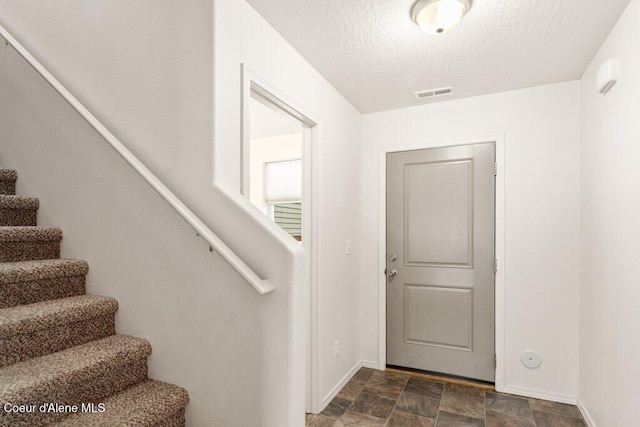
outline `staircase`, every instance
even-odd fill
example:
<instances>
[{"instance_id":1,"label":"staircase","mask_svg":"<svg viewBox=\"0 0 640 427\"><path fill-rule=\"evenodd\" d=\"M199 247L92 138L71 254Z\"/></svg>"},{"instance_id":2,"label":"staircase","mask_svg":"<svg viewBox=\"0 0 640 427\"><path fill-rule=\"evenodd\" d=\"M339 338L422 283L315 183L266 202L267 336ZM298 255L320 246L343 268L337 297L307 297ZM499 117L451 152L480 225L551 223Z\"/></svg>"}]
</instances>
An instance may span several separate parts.
<instances>
[{"instance_id":1,"label":"staircase","mask_svg":"<svg viewBox=\"0 0 640 427\"><path fill-rule=\"evenodd\" d=\"M186 391L178 386L147 379L147 358L151 353L151 346L145 339L115 334L115 314L119 305L113 298L85 294L85 277L89 265L84 261L60 258L61 229L37 226L38 199L15 196L16 171L0 168L0 406L0 426L38 426L51 424L61 426L146 426L169 427L185 425L185 408L189 399Z\"/></svg>"}]
</instances>

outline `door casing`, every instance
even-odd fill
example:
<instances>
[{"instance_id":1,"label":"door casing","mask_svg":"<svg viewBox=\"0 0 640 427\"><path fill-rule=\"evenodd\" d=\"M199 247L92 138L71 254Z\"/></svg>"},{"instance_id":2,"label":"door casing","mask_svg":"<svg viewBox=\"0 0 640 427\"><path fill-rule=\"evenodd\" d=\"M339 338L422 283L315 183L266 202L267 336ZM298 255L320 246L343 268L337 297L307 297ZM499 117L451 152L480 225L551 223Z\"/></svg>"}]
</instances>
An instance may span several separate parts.
<instances>
[{"instance_id":1,"label":"door casing","mask_svg":"<svg viewBox=\"0 0 640 427\"><path fill-rule=\"evenodd\" d=\"M248 184L249 172L248 167L250 134L249 111L249 100L253 92L306 125L303 129L303 203L305 207L303 215L303 234L305 241L305 289L306 293L305 304L306 317L305 376L305 412L318 414L322 403L319 392L318 329L318 251L319 244L318 225L318 143L320 139L321 120L284 93L254 72L243 63L241 67L242 90L241 95L241 138L242 152L241 193L247 196L249 189Z\"/></svg>"},{"instance_id":2,"label":"door casing","mask_svg":"<svg viewBox=\"0 0 640 427\"><path fill-rule=\"evenodd\" d=\"M505 141L504 135L483 136L431 141L427 140L419 146L408 146L401 149L386 150L380 147L378 151L378 234L379 238L378 257L378 294L379 302L378 311L379 323L378 328L379 332L378 365L379 369L383 369L386 365L386 322L386 302L387 280L385 273L387 245L386 232L386 180L387 176L386 165L386 156L388 152L395 152L446 147L494 142L496 151L496 163L497 167L495 197L495 254L497 261L497 271L495 277L495 353L497 358L496 365L495 386L497 391L503 391L505 383L504 376L504 351L505 281L505 245L504 241L505 221Z\"/></svg>"}]
</instances>

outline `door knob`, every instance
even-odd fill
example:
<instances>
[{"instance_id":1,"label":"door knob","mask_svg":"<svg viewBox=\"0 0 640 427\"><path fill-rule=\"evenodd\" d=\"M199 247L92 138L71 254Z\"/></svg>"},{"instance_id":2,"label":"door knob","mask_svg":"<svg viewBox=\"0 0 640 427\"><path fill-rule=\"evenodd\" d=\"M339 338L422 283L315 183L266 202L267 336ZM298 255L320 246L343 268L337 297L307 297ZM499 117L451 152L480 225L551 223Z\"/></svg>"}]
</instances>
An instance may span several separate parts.
<instances>
[{"instance_id":1,"label":"door knob","mask_svg":"<svg viewBox=\"0 0 640 427\"><path fill-rule=\"evenodd\" d=\"M392 269L392 270L388 272L388 276L391 277L392 277L396 276L398 272L397 271L396 269Z\"/></svg>"}]
</instances>

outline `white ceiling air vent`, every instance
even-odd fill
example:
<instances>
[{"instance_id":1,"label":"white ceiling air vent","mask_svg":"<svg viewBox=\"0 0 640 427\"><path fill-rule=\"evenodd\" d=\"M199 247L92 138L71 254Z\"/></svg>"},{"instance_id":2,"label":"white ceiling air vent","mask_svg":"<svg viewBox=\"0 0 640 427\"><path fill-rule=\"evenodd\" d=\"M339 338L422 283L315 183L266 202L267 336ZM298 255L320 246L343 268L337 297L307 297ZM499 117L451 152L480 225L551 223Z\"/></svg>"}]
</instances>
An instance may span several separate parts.
<instances>
[{"instance_id":1,"label":"white ceiling air vent","mask_svg":"<svg viewBox=\"0 0 640 427\"><path fill-rule=\"evenodd\" d=\"M449 95L453 93L453 87L446 87L444 88L432 89L419 91L415 92L416 99L420 100L430 98L442 96Z\"/></svg>"}]
</instances>

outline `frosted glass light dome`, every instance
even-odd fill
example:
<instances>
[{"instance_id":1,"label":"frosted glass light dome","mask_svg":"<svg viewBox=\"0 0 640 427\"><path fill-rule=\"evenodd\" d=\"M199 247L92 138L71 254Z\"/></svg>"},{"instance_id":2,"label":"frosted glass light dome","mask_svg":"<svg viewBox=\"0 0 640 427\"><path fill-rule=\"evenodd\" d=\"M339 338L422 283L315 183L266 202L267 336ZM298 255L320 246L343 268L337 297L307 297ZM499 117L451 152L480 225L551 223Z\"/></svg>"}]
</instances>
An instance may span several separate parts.
<instances>
[{"instance_id":1,"label":"frosted glass light dome","mask_svg":"<svg viewBox=\"0 0 640 427\"><path fill-rule=\"evenodd\" d=\"M412 10L412 18L421 29L426 33L435 35L445 33L451 30L460 22L462 18L471 7L471 0L420 0L414 6Z\"/></svg>"}]
</instances>

